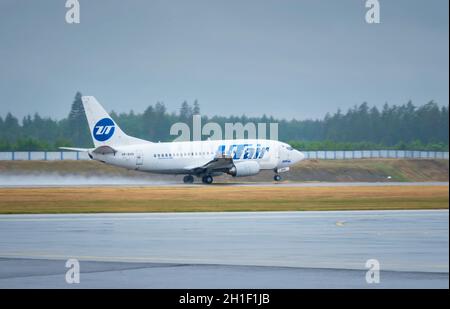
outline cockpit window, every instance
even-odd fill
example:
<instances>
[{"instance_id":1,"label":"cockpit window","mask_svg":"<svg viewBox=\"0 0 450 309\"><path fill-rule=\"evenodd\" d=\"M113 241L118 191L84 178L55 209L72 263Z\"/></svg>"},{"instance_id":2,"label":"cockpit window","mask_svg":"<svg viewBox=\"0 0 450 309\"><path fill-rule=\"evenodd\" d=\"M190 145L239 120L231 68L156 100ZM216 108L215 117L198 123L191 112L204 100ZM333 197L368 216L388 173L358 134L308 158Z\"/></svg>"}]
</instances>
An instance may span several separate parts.
<instances>
[{"instance_id":1,"label":"cockpit window","mask_svg":"<svg viewBox=\"0 0 450 309\"><path fill-rule=\"evenodd\" d=\"M289 146L290 147L285 147L288 149L286 150L292 151L293 149L293 148Z\"/></svg>"}]
</instances>

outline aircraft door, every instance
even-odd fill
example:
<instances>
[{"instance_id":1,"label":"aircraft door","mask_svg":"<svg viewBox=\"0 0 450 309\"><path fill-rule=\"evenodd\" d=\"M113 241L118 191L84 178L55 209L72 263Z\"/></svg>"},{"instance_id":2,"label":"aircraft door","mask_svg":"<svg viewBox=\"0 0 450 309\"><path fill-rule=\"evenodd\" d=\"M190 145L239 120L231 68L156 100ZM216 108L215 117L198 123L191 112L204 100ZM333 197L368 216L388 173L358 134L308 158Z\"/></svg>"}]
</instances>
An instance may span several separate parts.
<instances>
[{"instance_id":1,"label":"aircraft door","mask_svg":"<svg viewBox=\"0 0 450 309\"><path fill-rule=\"evenodd\" d=\"M136 165L138 166L143 165L143 159L144 161L143 155L143 151L141 150L137 150L136 153Z\"/></svg>"}]
</instances>

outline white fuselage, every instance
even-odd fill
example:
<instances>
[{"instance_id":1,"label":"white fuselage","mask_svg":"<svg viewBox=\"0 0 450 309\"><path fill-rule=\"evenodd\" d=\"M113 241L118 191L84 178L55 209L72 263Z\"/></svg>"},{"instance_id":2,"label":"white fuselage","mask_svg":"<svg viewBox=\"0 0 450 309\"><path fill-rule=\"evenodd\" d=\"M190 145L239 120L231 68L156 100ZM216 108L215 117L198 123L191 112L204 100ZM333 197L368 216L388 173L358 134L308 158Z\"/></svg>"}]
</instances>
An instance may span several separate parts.
<instances>
[{"instance_id":1,"label":"white fuselage","mask_svg":"<svg viewBox=\"0 0 450 309\"><path fill-rule=\"evenodd\" d=\"M187 174L187 171L199 166L203 166L218 156L222 155L231 156L234 163L249 161L256 161L259 165L261 170L276 170L290 166L305 158L302 153L293 149L287 144L278 141L268 140L254 140L243 139L239 140L195 141L192 142L146 143L125 146L113 146L117 153L102 154L90 152L91 157L95 160L101 161L105 163L129 169L138 170L155 173L170 174Z\"/></svg>"}]
</instances>

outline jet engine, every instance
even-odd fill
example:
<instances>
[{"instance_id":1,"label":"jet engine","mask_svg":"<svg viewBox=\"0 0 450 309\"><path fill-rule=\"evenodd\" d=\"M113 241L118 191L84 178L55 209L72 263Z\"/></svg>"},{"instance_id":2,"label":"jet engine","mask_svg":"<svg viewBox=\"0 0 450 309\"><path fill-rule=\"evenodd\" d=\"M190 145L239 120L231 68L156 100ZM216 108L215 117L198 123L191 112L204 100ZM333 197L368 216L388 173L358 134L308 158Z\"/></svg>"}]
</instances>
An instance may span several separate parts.
<instances>
[{"instance_id":1,"label":"jet engine","mask_svg":"<svg viewBox=\"0 0 450 309\"><path fill-rule=\"evenodd\" d=\"M235 163L233 167L229 170L228 174L232 175L233 177L237 177L250 176L258 174L260 170L260 168L259 164L255 161L250 161L248 162L241 162Z\"/></svg>"}]
</instances>

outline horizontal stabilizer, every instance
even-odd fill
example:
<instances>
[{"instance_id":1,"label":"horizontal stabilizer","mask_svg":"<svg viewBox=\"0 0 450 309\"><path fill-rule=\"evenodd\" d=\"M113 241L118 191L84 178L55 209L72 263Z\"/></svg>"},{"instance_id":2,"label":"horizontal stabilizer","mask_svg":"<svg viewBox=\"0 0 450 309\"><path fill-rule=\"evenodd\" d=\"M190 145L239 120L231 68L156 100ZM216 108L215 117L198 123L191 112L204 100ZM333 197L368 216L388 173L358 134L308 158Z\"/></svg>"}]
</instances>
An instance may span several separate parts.
<instances>
[{"instance_id":1,"label":"horizontal stabilizer","mask_svg":"<svg viewBox=\"0 0 450 309\"><path fill-rule=\"evenodd\" d=\"M59 149L64 150L72 151L83 152L88 152L92 149L86 148L80 148L64 147L58 147Z\"/></svg>"},{"instance_id":2,"label":"horizontal stabilizer","mask_svg":"<svg viewBox=\"0 0 450 309\"><path fill-rule=\"evenodd\" d=\"M96 148L81 148L63 147L59 147L59 149L64 150L74 151L81 152L86 152L90 153L91 152L97 154L102 154L102 155L106 154L110 154L110 153L114 154L118 151L117 150L109 146L103 145L105 146L100 146Z\"/></svg>"}]
</instances>

